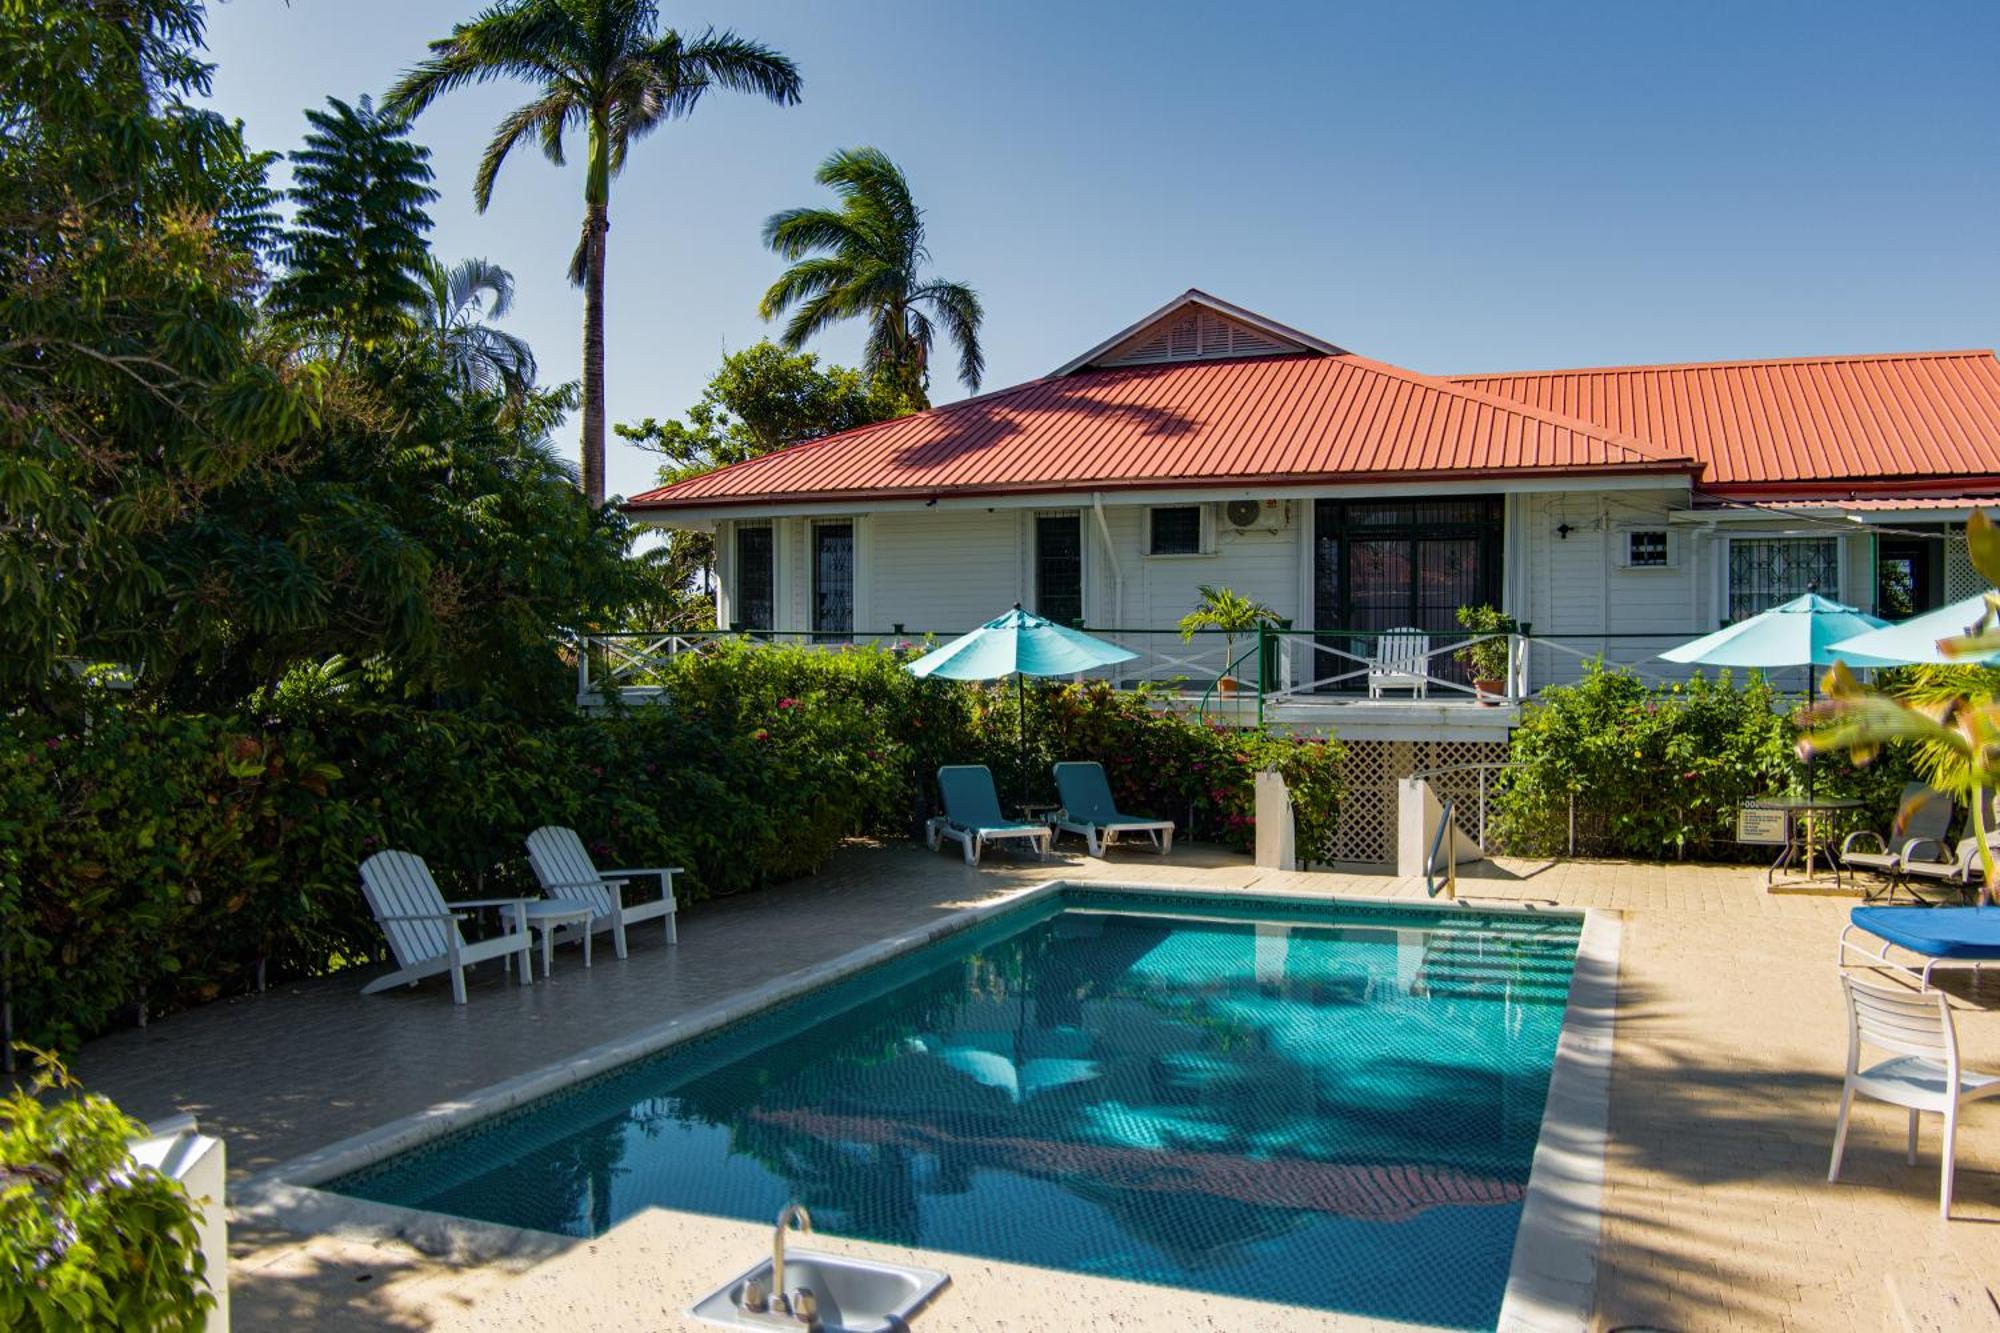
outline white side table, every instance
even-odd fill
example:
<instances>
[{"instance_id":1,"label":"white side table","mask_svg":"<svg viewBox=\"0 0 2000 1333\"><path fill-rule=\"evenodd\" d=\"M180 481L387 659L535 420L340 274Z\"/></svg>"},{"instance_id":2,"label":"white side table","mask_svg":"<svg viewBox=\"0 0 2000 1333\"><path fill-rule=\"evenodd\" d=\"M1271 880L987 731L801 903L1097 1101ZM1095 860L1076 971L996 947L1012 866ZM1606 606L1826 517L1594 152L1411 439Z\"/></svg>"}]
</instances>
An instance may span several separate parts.
<instances>
[{"instance_id":1,"label":"white side table","mask_svg":"<svg viewBox=\"0 0 2000 1333\"><path fill-rule=\"evenodd\" d=\"M543 974L545 978L552 974L553 949L557 932L566 926L575 925L581 928L584 967L592 966L592 909L588 904L549 899L538 899L525 902L526 923L530 933L540 933L543 959Z\"/></svg>"}]
</instances>

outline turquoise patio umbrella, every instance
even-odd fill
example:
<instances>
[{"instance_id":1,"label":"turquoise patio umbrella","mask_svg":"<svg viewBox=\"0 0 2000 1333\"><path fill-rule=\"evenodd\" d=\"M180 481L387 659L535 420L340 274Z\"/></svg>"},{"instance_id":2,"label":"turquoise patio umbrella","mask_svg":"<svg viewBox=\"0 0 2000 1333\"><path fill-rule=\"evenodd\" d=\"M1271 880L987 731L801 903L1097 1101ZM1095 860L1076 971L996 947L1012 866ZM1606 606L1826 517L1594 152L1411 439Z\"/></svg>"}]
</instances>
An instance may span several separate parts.
<instances>
[{"instance_id":1,"label":"turquoise patio umbrella","mask_svg":"<svg viewBox=\"0 0 2000 1333\"><path fill-rule=\"evenodd\" d=\"M1879 618L1810 592L1762 613L1659 654L1665 660L1703 665L1764 668L1832 666L1837 660L1858 668L1897 665L1894 660L1845 650L1843 641L1888 624ZM1808 670L1808 704L1814 697L1817 675ZM1812 795L1812 765L1807 763L1807 795Z\"/></svg>"},{"instance_id":2,"label":"turquoise patio umbrella","mask_svg":"<svg viewBox=\"0 0 2000 1333\"><path fill-rule=\"evenodd\" d=\"M1023 765L1024 802L1026 798L1025 729L1025 698L1022 676L1053 677L1070 675L1136 658L1136 653L1023 610L1018 603L1010 611L910 662L906 670L919 677L937 676L957 680L990 680L1012 675L1016 677Z\"/></svg>"},{"instance_id":3,"label":"turquoise patio umbrella","mask_svg":"<svg viewBox=\"0 0 2000 1333\"><path fill-rule=\"evenodd\" d=\"M1963 635L1987 613L1987 594L1983 593L1904 621L1863 632L1832 645L1844 658L1850 653L1901 664L2000 663L2000 650L1949 657L1938 648L1938 641Z\"/></svg>"},{"instance_id":4,"label":"turquoise patio umbrella","mask_svg":"<svg viewBox=\"0 0 2000 1333\"><path fill-rule=\"evenodd\" d=\"M1845 650L1843 641L1888 624L1884 620L1810 592L1769 610L1659 654L1666 661L1717 666L1773 668L1801 666L1831 666L1836 660L1860 667L1895 665L1897 661Z\"/></svg>"}]
</instances>

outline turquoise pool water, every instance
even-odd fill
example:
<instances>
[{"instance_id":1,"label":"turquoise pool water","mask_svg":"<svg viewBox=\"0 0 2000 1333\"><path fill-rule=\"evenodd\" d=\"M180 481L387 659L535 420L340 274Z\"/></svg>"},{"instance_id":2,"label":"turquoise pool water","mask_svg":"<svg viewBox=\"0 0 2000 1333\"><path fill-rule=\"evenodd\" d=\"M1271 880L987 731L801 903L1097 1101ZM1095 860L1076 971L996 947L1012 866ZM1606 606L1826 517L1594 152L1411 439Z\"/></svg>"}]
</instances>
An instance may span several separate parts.
<instances>
[{"instance_id":1,"label":"turquoise pool water","mask_svg":"<svg viewBox=\"0 0 2000 1333\"><path fill-rule=\"evenodd\" d=\"M1581 923L1575 917L1421 912L1071 889L662 1054L325 1186L369 1199L576 1236L590 1236L651 1205L768 1223L789 1198L807 1203L821 1232L1381 1317L1480 1329L1496 1321L1540 1121Z\"/></svg>"}]
</instances>

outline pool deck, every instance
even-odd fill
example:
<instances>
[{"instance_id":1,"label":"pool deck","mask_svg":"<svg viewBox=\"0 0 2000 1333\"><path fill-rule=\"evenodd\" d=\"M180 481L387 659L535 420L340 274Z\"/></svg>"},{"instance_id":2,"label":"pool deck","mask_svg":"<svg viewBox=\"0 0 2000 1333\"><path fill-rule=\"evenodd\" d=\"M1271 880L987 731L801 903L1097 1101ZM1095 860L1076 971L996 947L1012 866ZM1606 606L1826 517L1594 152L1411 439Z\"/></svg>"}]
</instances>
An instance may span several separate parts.
<instances>
[{"instance_id":1,"label":"pool deck","mask_svg":"<svg viewBox=\"0 0 2000 1333\"><path fill-rule=\"evenodd\" d=\"M1615 909L1623 924L1596 1327L1882 1329L1893 1303L1982 1291L2000 1272L2000 1108L1973 1108L1962 1132L1954 1221L1937 1218L1937 1129L1927 1122L1919 1167L1902 1164L1900 1111L1859 1103L1842 1184L1824 1183L1845 1038L1832 944L1851 899L1764 893L1761 873L1737 867L1507 861L1468 869L1461 898ZM623 964L605 948L587 973L572 950L559 951L555 979L524 989L475 973L470 1005L454 1008L443 983L364 998L354 977L320 980L192 1011L91 1043L74 1064L79 1077L143 1118L186 1109L227 1141L236 1181L330 1144L563 1060L676 1014L714 1003L1052 878L1307 891L1356 898L1422 898L1419 884L1385 875L1260 872L1242 859L1191 846L1164 860L1139 852L1100 862L1072 853L1041 864L996 853L977 871L946 855L899 846L849 848L824 873L767 892L686 909L677 950L646 926ZM634 1217L600 1238L501 1263L452 1263L392 1241L289 1233L239 1219L232 1232L232 1299L237 1329L283 1328L696 1327L676 1312L768 1247L768 1227L658 1210ZM951 1256L921 1255L955 1282L914 1324L918 1330L1128 1328L1365 1329L1367 1321ZM1963 1000L1959 1031L1970 1066L2000 1067L1999 980ZM805 1244L888 1257L892 1248L826 1240Z\"/></svg>"}]
</instances>

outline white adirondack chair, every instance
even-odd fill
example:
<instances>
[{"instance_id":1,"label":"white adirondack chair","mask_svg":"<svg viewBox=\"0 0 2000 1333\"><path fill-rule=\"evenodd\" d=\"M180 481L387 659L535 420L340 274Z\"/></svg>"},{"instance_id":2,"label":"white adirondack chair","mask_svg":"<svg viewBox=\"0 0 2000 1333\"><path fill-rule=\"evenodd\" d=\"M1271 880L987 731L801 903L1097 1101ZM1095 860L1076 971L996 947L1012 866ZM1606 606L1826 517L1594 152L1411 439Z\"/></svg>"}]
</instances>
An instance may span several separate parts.
<instances>
[{"instance_id":1,"label":"white adirondack chair","mask_svg":"<svg viewBox=\"0 0 2000 1333\"><path fill-rule=\"evenodd\" d=\"M1385 632L1378 637L1374 654L1369 661L1367 675L1368 694L1371 699L1380 699L1384 689L1410 689L1417 698L1428 698L1429 635L1414 628L1400 628Z\"/></svg>"},{"instance_id":2,"label":"white adirondack chair","mask_svg":"<svg viewBox=\"0 0 2000 1333\"><path fill-rule=\"evenodd\" d=\"M531 936L527 926L526 899L516 898L473 900L447 904L422 858L407 851L387 850L369 857L360 867L364 895L387 940L399 968L365 985L362 993L369 994L450 971L454 1003L467 1003L464 968L486 959L518 957L520 985L532 984ZM487 940L466 942L457 924L465 917L463 908L500 907L512 916L510 932Z\"/></svg>"},{"instance_id":3,"label":"white adirondack chair","mask_svg":"<svg viewBox=\"0 0 2000 1333\"><path fill-rule=\"evenodd\" d=\"M525 839L530 862L542 889L553 897L589 906L593 912L591 931L612 930L617 957L627 958L626 926L664 917L667 942L678 944L673 877L684 871L679 867L598 870L576 831L561 826L542 826ZM624 904L621 890L632 878L657 876L661 886L660 898L631 905Z\"/></svg>"}]
</instances>

